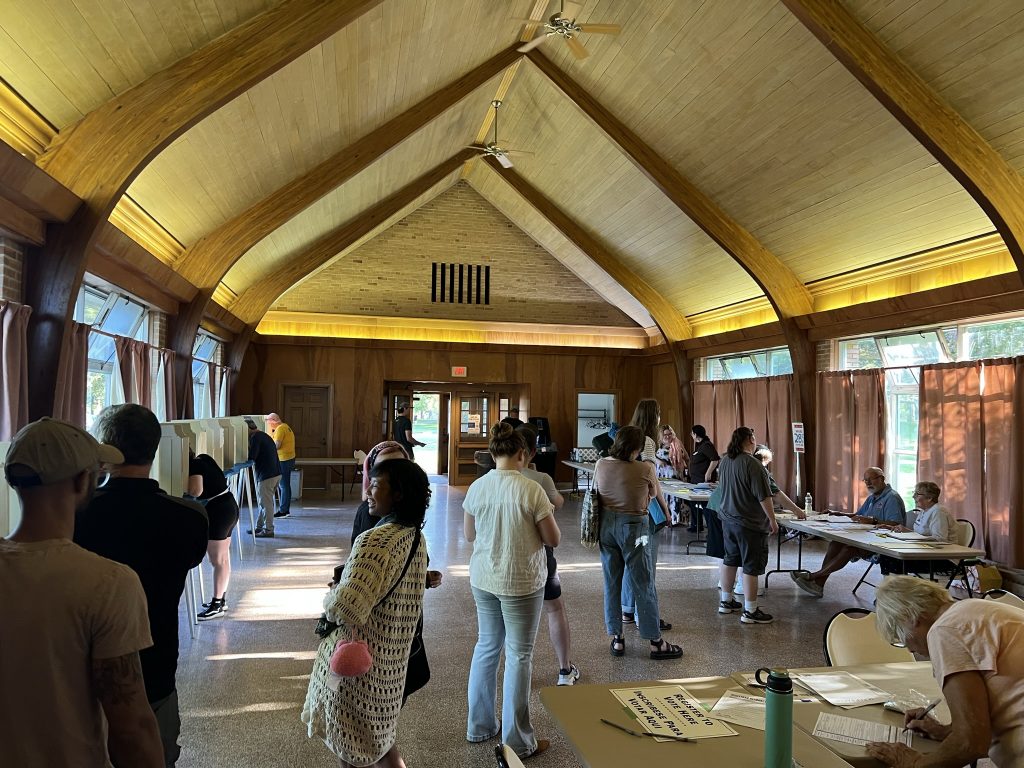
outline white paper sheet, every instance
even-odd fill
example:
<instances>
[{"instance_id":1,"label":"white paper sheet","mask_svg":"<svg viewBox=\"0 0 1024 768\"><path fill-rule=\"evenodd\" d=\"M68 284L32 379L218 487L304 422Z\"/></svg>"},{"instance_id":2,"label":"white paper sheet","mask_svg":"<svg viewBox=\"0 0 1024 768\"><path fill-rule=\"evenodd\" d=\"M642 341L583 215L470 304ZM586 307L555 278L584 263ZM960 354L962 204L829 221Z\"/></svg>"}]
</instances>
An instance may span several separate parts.
<instances>
[{"instance_id":1,"label":"white paper sheet","mask_svg":"<svg viewBox=\"0 0 1024 768\"><path fill-rule=\"evenodd\" d=\"M870 742L882 742L901 743L912 748L913 733L901 727L847 717L831 713L820 713L813 732L813 736L863 746Z\"/></svg>"},{"instance_id":2,"label":"white paper sheet","mask_svg":"<svg viewBox=\"0 0 1024 768\"><path fill-rule=\"evenodd\" d=\"M802 674L796 677L799 681L833 705L849 709L872 704L881 704L893 697L890 694L874 686L847 672L833 672L817 674Z\"/></svg>"},{"instance_id":3,"label":"white paper sheet","mask_svg":"<svg viewBox=\"0 0 1024 768\"><path fill-rule=\"evenodd\" d=\"M765 730L765 699L739 690L729 690L724 693L710 712L717 719L759 730Z\"/></svg>"}]
</instances>

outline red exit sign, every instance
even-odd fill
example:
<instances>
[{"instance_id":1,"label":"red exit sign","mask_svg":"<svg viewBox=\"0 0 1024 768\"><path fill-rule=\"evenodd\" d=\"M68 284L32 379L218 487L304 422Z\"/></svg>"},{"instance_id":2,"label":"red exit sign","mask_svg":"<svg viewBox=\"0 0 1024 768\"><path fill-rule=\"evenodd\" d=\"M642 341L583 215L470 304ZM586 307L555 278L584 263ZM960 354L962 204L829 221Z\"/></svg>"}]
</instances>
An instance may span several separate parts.
<instances>
[{"instance_id":1,"label":"red exit sign","mask_svg":"<svg viewBox=\"0 0 1024 768\"><path fill-rule=\"evenodd\" d=\"M464 378L468 376L468 371L466 366L451 366L451 373L452 377L459 377Z\"/></svg>"}]
</instances>

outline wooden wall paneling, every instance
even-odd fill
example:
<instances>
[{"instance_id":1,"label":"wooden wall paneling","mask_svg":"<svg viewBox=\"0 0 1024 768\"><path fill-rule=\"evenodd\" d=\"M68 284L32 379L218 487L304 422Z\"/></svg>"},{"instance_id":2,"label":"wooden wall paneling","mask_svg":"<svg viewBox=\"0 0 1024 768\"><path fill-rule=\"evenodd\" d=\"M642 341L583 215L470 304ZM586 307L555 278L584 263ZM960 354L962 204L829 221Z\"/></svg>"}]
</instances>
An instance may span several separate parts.
<instances>
[{"instance_id":1,"label":"wooden wall paneling","mask_svg":"<svg viewBox=\"0 0 1024 768\"><path fill-rule=\"evenodd\" d=\"M464 149L413 181L350 221L337 228L288 260L286 265L256 284L243 291L230 309L245 322L257 323L276 299L290 287L360 239L385 220L452 174L465 162L473 158L476 153L471 149Z\"/></svg>"},{"instance_id":2,"label":"wooden wall paneling","mask_svg":"<svg viewBox=\"0 0 1024 768\"><path fill-rule=\"evenodd\" d=\"M328 4L310 0L289 0L251 20L104 104L60 135L36 163L86 202L72 218L47 237L47 243L28 260L25 299L34 308L27 339L36 352L29 361L30 417L34 419L52 413L64 338L85 268L85 261L120 196L152 157L198 121L376 5L382 0L340 0Z\"/></svg>"},{"instance_id":3,"label":"wooden wall paneling","mask_svg":"<svg viewBox=\"0 0 1024 768\"><path fill-rule=\"evenodd\" d=\"M975 129L964 120L919 76L883 45L841 5L823 0L782 0L793 13L921 144L961 183L996 226L1020 271L1024 271L1024 207L1019 203L1024 197L1024 180Z\"/></svg>"},{"instance_id":4,"label":"wooden wall paneling","mask_svg":"<svg viewBox=\"0 0 1024 768\"><path fill-rule=\"evenodd\" d=\"M37 217L27 212L4 197L0 197L0 230L13 239L23 243L38 246L45 242L45 226L43 221Z\"/></svg>"},{"instance_id":5,"label":"wooden wall paneling","mask_svg":"<svg viewBox=\"0 0 1024 768\"><path fill-rule=\"evenodd\" d=\"M185 251L176 266L185 277L200 287L216 286L240 256L284 223L324 195L340 186L493 77L521 56L513 46L499 53L330 157L306 173L300 175L200 239Z\"/></svg>"},{"instance_id":6,"label":"wooden wall paneling","mask_svg":"<svg viewBox=\"0 0 1024 768\"><path fill-rule=\"evenodd\" d=\"M29 214L46 222L63 222L68 220L81 204L80 198L74 193L48 174L39 169L28 159L19 154L14 148L0 141L0 195Z\"/></svg>"}]
</instances>

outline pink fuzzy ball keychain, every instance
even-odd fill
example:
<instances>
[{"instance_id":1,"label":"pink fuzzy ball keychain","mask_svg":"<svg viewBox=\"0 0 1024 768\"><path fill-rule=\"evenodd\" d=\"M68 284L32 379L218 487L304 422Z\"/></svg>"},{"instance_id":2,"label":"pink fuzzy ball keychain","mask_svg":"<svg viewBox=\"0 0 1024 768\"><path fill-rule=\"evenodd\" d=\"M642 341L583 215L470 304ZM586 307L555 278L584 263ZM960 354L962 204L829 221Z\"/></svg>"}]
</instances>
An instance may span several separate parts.
<instances>
[{"instance_id":1,"label":"pink fuzzy ball keychain","mask_svg":"<svg viewBox=\"0 0 1024 768\"><path fill-rule=\"evenodd\" d=\"M372 665L372 655L366 642L355 640L338 640L329 663L331 671L342 677L358 677L368 672Z\"/></svg>"}]
</instances>

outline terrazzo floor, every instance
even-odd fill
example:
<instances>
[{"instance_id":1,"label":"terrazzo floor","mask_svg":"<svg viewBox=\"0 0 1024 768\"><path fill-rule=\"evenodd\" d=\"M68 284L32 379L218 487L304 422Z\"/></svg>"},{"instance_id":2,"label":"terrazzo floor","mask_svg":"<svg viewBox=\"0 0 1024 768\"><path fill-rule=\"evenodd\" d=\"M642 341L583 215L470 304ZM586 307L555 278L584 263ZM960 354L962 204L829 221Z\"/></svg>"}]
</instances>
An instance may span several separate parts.
<instances>
[{"instance_id":1,"label":"terrazzo floor","mask_svg":"<svg viewBox=\"0 0 1024 768\"><path fill-rule=\"evenodd\" d=\"M337 765L321 741L308 738L299 716L318 639L312 631L332 568L346 558L356 502L304 499L294 505L292 517L278 521L275 539L245 540L241 564L233 547L233 573L228 595L229 611L224 617L200 624L192 640L182 605L178 681L182 721L180 768L246 768ZM663 531L657 583L663 616L676 626L666 636L686 649L682 660L657 662L648 658L646 642L628 629L626 657L611 658L603 623L603 594L599 554L579 545L579 499L570 499L558 516L563 536L557 555L572 632L573 658L587 683L715 675L772 664L793 667L823 665L822 634L827 619L843 607L871 605L874 590L865 586L855 598L850 591L863 569L852 566L832 578L821 601L800 593L785 574L774 575L760 606L777 616L774 625L743 626L736 615L717 614L717 561L700 554L684 554L690 535L680 528ZM469 545L462 539L462 489L436 484L425 530L433 568L444 571L443 587L426 592L424 637L433 677L427 687L410 698L401 717L397 745L410 768L493 767L495 742L474 745L465 741L467 672L476 638L475 612L468 582ZM529 763L536 768L580 765L539 700L538 691L556 682L557 665L543 618L535 651L531 713L537 736L553 740L550 751ZM825 548L821 541L804 545L804 566L816 567ZM796 545L785 545L783 567L796 563Z\"/></svg>"}]
</instances>

